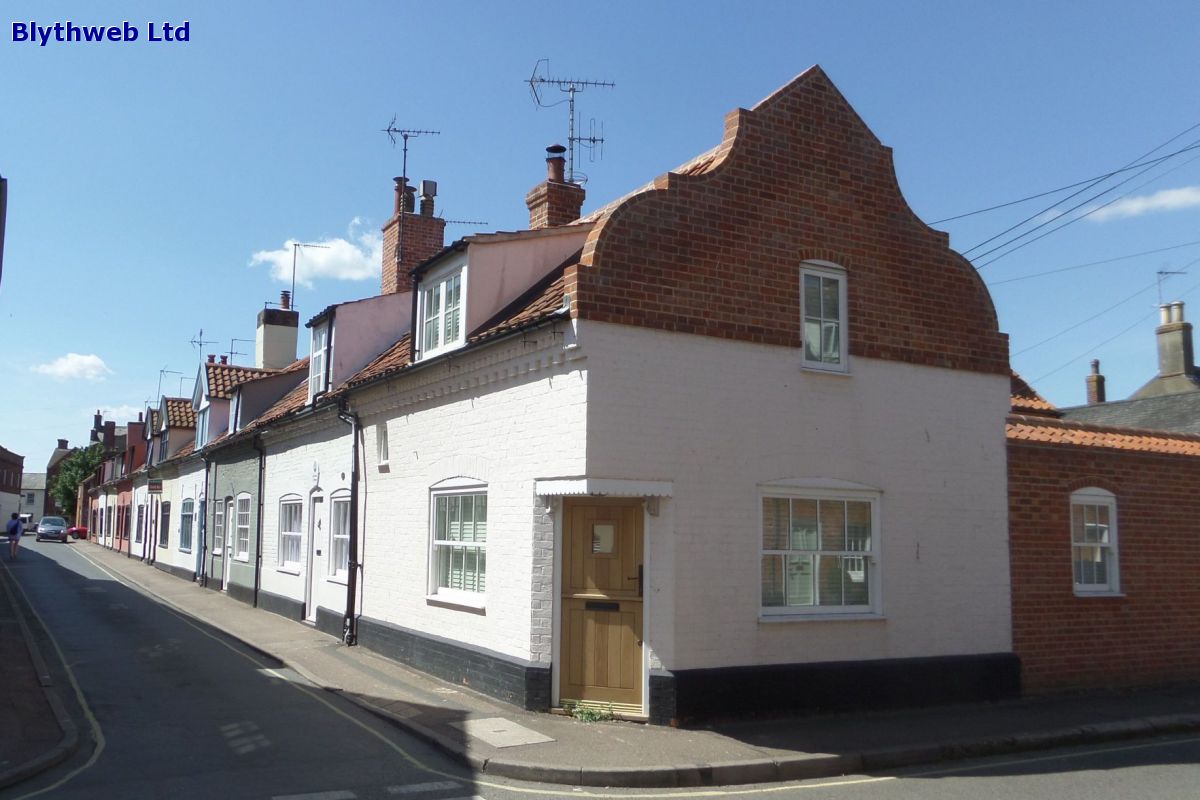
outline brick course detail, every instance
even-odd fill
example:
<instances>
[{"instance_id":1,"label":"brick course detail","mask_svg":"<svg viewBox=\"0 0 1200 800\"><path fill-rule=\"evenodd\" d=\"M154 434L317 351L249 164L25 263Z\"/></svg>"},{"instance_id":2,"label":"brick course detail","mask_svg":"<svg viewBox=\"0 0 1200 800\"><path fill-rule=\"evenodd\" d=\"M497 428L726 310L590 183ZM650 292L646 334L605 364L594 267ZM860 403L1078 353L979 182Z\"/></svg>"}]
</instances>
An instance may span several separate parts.
<instances>
[{"instance_id":1,"label":"brick course detail","mask_svg":"<svg viewBox=\"0 0 1200 800\"><path fill-rule=\"evenodd\" d=\"M1036 692L1076 688L1146 685L1200 679L1200 543L1196 535L1196 520L1200 518L1200 457L1107 450L1099 448L1008 441L1013 632L1014 649L1021 659L1025 691ZM1120 596L1080 597L1073 592L1069 494L1086 486L1095 486L1116 494Z\"/></svg>"},{"instance_id":2,"label":"brick course detail","mask_svg":"<svg viewBox=\"0 0 1200 800\"><path fill-rule=\"evenodd\" d=\"M661 175L649 190L634 194L603 214L587 240L579 266L567 269L567 290L573 299L573 314L579 318L794 347L801 346L799 267L805 259L830 261L847 270L850 355L990 373L1008 373L1007 335L1000 333L989 293L972 266L948 246L948 236L925 225L909 208L897 184L890 149L882 145L820 69L815 66L750 110L738 109L727 116L723 143L680 173Z\"/></svg>"}]
</instances>

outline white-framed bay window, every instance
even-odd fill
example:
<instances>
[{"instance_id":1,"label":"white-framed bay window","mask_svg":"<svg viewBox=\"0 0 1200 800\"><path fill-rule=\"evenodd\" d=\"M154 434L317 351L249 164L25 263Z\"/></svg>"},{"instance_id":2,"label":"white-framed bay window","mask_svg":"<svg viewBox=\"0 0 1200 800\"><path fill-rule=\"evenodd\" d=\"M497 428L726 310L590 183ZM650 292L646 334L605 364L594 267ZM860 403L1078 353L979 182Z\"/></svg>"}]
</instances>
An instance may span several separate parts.
<instances>
[{"instance_id":1,"label":"white-framed bay window","mask_svg":"<svg viewBox=\"0 0 1200 800\"><path fill-rule=\"evenodd\" d=\"M461 346L465 340L465 321L467 268L465 260L458 260L448 265L432 271L421 279L418 295L418 324L416 328L419 336L418 349L420 359L428 358Z\"/></svg>"},{"instance_id":2,"label":"white-framed bay window","mask_svg":"<svg viewBox=\"0 0 1200 800\"><path fill-rule=\"evenodd\" d=\"M847 313L846 272L832 263L807 261L802 264L800 272L800 289L803 349L803 362L805 366L828 371L843 372L848 370Z\"/></svg>"},{"instance_id":3,"label":"white-framed bay window","mask_svg":"<svg viewBox=\"0 0 1200 800\"><path fill-rule=\"evenodd\" d=\"M453 602L457 600L474 605L480 604L486 591L486 554L488 501L486 485L465 483L457 480L444 482L431 491L430 595Z\"/></svg>"},{"instance_id":4,"label":"white-framed bay window","mask_svg":"<svg viewBox=\"0 0 1200 800\"><path fill-rule=\"evenodd\" d=\"M330 341L330 323L326 321L313 327L311 333L309 375L309 400L325 391L326 391L327 365Z\"/></svg>"},{"instance_id":5,"label":"white-framed bay window","mask_svg":"<svg viewBox=\"0 0 1200 800\"><path fill-rule=\"evenodd\" d=\"M249 561L249 542L251 497L247 494L243 493L236 498L236 523L234 556L238 561Z\"/></svg>"},{"instance_id":6,"label":"white-framed bay window","mask_svg":"<svg viewBox=\"0 0 1200 800\"><path fill-rule=\"evenodd\" d=\"M1094 486L1074 491L1070 496L1071 514L1071 538L1074 590L1077 595L1091 596L1100 595L1114 595L1120 593L1117 527L1117 496L1106 490Z\"/></svg>"},{"instance_id":7,"label":"white-framed bay window","mask_svg":"<svg viewBox=\"0 0 1200 800\"><path fill-rule=\"evenodd\" d=\"M299 568L302 560L303 524L302 518L303 500L298 496L288 496L281 499L279 507L279 523L278 562L280 566L290 568Z\"/></svg>"},{"instance_id":8,"label":"white-framed bay window","mask_svg":"<svg viewBox=\"0 0 1200 800\"><path fill-rule=\"evenodd\" d=\"M343 579L347 576L349 567L350 505L350 497L348 493L332 495L330 506L330 556L328 564L329 574L333 577Z\"/></svg>"},{"instance_id":9,"label":"white-framed bay window","mask_svg":"<svg viewBox=\"0 0 1200 800\"><path fill-rule=\"evenodd\" d=\"M878 494L873 492L777 488L764 488L761 492L760 518L761 582L761 614L764 618L854 614L875 615L880 613L878 562L879 528Z\"/></svg>"}]
</instances>

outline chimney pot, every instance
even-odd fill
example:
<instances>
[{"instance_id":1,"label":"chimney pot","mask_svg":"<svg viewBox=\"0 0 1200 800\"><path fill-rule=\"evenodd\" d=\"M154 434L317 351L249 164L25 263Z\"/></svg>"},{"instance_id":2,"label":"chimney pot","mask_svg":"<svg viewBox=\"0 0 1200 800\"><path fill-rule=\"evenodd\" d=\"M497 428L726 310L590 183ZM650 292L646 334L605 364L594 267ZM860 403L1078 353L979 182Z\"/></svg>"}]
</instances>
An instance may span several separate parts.
<instances>
[{"instance_id":1,"label":"chimney pot","mask_svg":"<svg viewBox=\"0 0 1200 800\"><path fill-rule=\"evenodd\" d=\"M393 178L395 185L394 215L402 214L405 191L407 181L406 177L398 176Z\"/></svg>"},{"instance_id":2,"label":"chimney pot","mask_svg":"<svg viewBox=\"0 0 1200 800\"><path fill-rule=\"evenodd\" d=\"M285 310L291 309L291 294L289 290L282 290L280 297L280 307Z\"/></svg>"},{"instance_id":3,"label":"chimney pot","mask_svg":"<svg viewBox=\"0 0 1200 800\"><path fill-rule=\"evenodd\" d=\"M1192 325L1184 320L1183 303L1179 301L1161 305L1160 310L1162 322L1156 330L1160 378L1181 374L1190 376L1195 372L1193 350Z\"/></svg>"},{"instance_id":4,"label":"chimney pot","mask_svg":"<svg viewBox=\"0 0 1200 800\"><path fill-rule=\"evenodd\" d=\"M228 363L228 356L226 355L221 355L220 358L220 364L225 365L229 364Z\"/></svg>"},{"instance_id":5,"label":"chimney pot","mask_svg":"<svg viewBox=\"0 0 1200 800\"><path fill-rule=\"evenodd\" d=\"M565 159L564 155L566 148L560 144L555 144L546 148L547 156L546 160L547 164L547 180L560 183L565 182L565 176L564 171L565 163Z\"/></svg>"},{"instance_id":6,"label":"chimney pot","mask_svg":"<svg viewBox=\"0 0 1200 800\"><path fill-rule=\"evenodd\" d=\"M209 364L215 363L216 359L216 358L215 354L208 354L207 359L207 363L211 363Z\"/></svg>"},{"instance_id":7,"label":"chimney pot","mask_svg":"<svg viewBox=\"0 0 1200 800\"><path fill-rule=\"evenodd\" d=\"M1106 402L1105 377L1099 372L1100 364L1098 359L1091 361L1092 373L1086 377L1086 385L1087 401L1088 405L1100 404Z\"/></svg>"}]
</instances>

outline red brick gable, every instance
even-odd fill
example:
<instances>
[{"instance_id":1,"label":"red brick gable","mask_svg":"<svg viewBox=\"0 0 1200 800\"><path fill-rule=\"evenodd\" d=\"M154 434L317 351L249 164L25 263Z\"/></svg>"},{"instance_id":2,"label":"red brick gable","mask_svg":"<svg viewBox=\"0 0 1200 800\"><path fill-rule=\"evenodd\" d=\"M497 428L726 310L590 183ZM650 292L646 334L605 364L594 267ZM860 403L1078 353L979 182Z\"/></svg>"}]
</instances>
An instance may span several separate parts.
<instances>
[{"instance_id":1,"label":"red brick gable","mask_svg":"<svg viewBox=\"0 0 1200 800\"><path fill-rule=\"evenodd\" d=\"M805 259L829 260L847 270L850 355L1001 374L1009 372L1007 337L1000 332L990 294L972 266L948 247L948 236L925 225L911 212L898 187L889 148L882 145L818 67L812 68L750 110L739 109L727 115L723 143L681 172L662 175L647 190L631 195L601 215L585 246L579 266L567 268L566 284L575 317L800 348L799 267Z\"/></svg>"}]
</instances>

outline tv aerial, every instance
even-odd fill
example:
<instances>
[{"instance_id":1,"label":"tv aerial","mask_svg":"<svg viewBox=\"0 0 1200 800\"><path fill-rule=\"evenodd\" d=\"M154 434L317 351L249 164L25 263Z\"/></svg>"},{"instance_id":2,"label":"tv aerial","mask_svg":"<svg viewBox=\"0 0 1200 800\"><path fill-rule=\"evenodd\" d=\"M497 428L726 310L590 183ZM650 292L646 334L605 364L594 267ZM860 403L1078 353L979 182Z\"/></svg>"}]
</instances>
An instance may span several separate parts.
<instances>
[{"instance_id":1,"label":"tv aerial","mask_svg":"<svg viewBox=\"0 0 1200 800\"><path fill-rule=\"evenodd\" d=\"M530 77L527 81L534 102L540 108L549 108L568 103L568 159L566 177L568 182L575 183L578 176L585 181L587 176L580 173L577 177L574 166L576 152L581 147L589 150L589 160L594 160L595 151L599 149L602 158L604 141L603 124L597 134L595 119L591 120L588 136L576 135L575 95L589 87L615 88L615 82L578 78L556 78L549 75L549 58L538 59ZM553 87L566 94L566 98L550 103L545 96L545 87Z\"/></svg>"}]
</instances>

